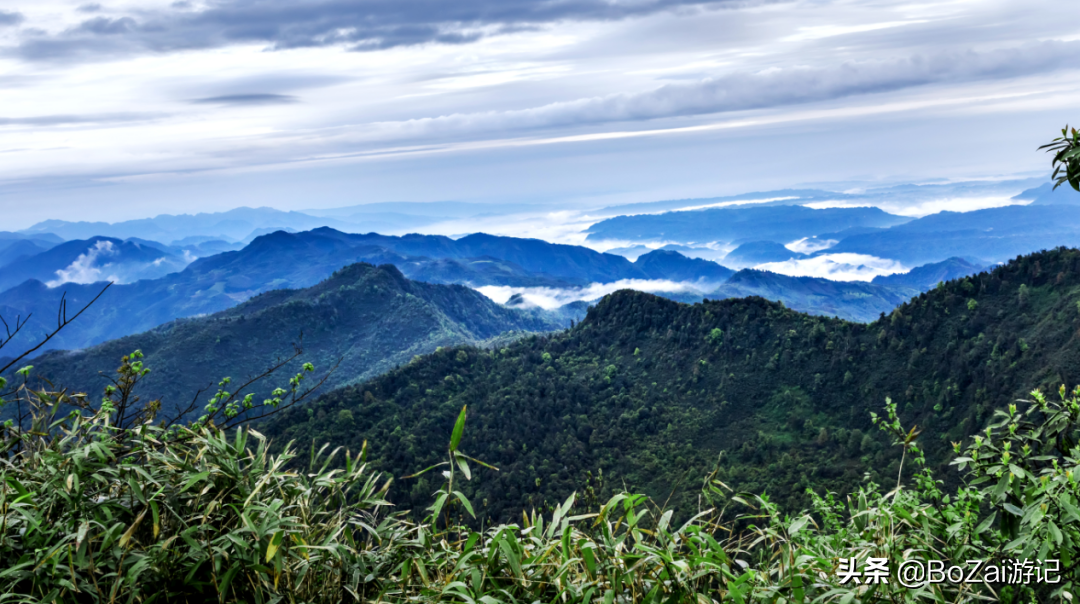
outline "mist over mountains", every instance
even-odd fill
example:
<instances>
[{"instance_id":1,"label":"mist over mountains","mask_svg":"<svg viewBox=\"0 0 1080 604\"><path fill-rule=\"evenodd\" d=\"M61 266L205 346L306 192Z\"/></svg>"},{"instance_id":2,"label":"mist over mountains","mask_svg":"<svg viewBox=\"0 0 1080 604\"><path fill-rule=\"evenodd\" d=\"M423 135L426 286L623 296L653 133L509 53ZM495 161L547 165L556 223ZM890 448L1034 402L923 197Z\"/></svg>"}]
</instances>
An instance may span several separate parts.
<instances>
[{"instance_id":1,"label":"mist over mountains","mask_svg":"<svg viewBox=\"0 0 1080 604\"><path fill-rule=\"evenodd\" d=\"M295 346L303 346L304 356L286 367L286 372L296 372L302 362L313 362L324 372L336 366L325 386L331 388L371 377L441 347L468 343L476 345L506 333L547 332L567 326L559 317L500 306L470 288L458 285L435 285L407 280L395 267L356 263L337 271L314 286L301 289L276 289L256 296L225 311L195 318L171 321L143 333L123 337L80 351L56 351L34 359L35 372L43 377L99 390L110 382L98 372L135 350L141 350L155 369L142 386L143 396L162 400L162 413L172 416L183 410L195 393L210 387L213 380L231 376L239 380L262 373L281 359L292 357Z\"/></svg>"},{"instance_id":2,"label":"mist over mountains","mask_svg":"<svg viewBox=\"0 0 1080 604\"><path fill-rule=\"evenodd\" d=\"M79 349L151 329L176 319L222 312L266 291L309 288L350 264L392 265L408 279L435 284L459 284L478 289L494 301L551 313L565 324L581 312L559 309L565 304L592 303L621 288L639 289L685 302L755 295L781 301L795 310L868 322L912 295L945 281L977 272L1017 255L1059 245L1080 245L1080 213L1074 212L1075 192L1035 185L1027 180L1006 182L887 187L858 193L803 189L772 191L706 200L679 200L605 208L601 213L626 212L588 225L581 236L592 247L481 233L465 235L358 233L365 225L388 224L417 227L499 214L499 207L455 202L429 204L389 203L287 213L269 208L241 208L222 213L156 217L111 224L46 221L20 232L0 232L0 309L5 317L32 317L10 343L11 349L36 345L55 321L50 316L63 296L73 309L93 298L109 280L116 283L78 323L69 327L43 349ZM913 207L947 195L965 199L1008 193L1013 205L914 217L889 213L877 207L847 207L873 199Z\"/></svg>"}]
</instances>

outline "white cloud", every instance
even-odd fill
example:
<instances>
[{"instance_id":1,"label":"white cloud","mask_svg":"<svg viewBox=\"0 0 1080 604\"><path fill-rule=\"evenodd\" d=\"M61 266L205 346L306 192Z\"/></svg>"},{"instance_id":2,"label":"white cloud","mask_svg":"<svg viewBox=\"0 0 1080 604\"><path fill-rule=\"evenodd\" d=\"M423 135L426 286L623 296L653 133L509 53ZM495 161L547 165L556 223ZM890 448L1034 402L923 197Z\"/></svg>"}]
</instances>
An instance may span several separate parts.
<instances>
[{"instance_id":1,"label":"white cloud","mask_svg":"<svg viewBox=\"0 0 1080 604\"><path fill-rule=\"evenodd\" d=\"M92 283L105 280L119 280L114 276L105 276L103 271L108 269L112 264L107 263L101 266L95 266L100 259L115 256L118 252L111 241L100 240L85 253L79 255L68 267L56 271L57 279L46 283L47 287L53 288L66 283L77 283L81 284Z\"/></svg>"},{"instance_id":2,"label":"white cloud","mask_svg":"<svg viewBox=\"0 0 1080 604\"><path fill-rule=\"evenodd\" d=\"M793 259L782 262L766 263L753 268L791 276L807 276L831 279L837 281L869 281L878 276L906 272L910 270L897 261L863 254L841 253L823 255L805 259Z\"/></svg>"},{"instance_id":3,"label":"white cloud","mask_svg":"<svg viewBox=\"0 0 1080 604\"><path fill-rule=\"evenodd\" d=\"M265 42L237 43L210 50L182 43L183 51L119 56L88 69L77 61L31 64L19 60L19 40L61 35L92 18L131 15L144 25L146 13L169 12L170 0L116 0L94 15L77 12L75 1L43 0L18 7L27 18L22 27L0 29L4 175L0 197L11 200L6 224L24 226L48 217L100 220L258 204L300 208L312 197L343 205L365 201L464 199L505 203L610 198L613 202L705 197L815 182L969 177L1043 169L1047 163L1033 148L1056 133L1057 121L1075 106L1077 86L1075 70L1078 3L1058 0L942 0L799 0L765 8L741 1L726 11L668 11L622 20L562 20L552 25L506 32L465 44L429 44L363 53L322 46L267 53ZM191 99L253 97L281 95L297 102L259 105L191 104ZM181 42L196 42L217 29L199 28ZM790 149L801 149L800 161L775 164ZM521 6L559 8L564 2L523 2ZM469 9L467 1L447 4L438 11ZM224 3L198 1L196 12ZM361 13L366 3L340 2ZM603 1L610 8L642 4ZM302 10L291 27L312 16ZM114 34L98 33L106 45Z\"/></svg>"},{"instance_id":4,"label":"white cloud","mask_svg":"<svg viewBox=\"0 0 1080 604\"><path fill-rule=\"evenodd\" d=\"M945 51L884 60L850 61L828 67L793 66L724 75L687 84L670 84L647 92L625 93L553 103L528 109L455 114L436 117L373 124L374 128L404 136L435 135L449 133L547 128L619 121L636 121L681 116L709 114L799 104L902 89L946 81L951 83L1012 77L1073 67L1080 56L1080 42L1045 41L1016 47L983 51Z\"/></svg>"},{"instance_id":5,"label":"white cloud","mask_svg":"<svg viewBox=\"0 0 1080 604\"><path fill-rule=\"evenodd\" d=\"M691 282L678 282L667 280L645 280L627 279L609 283L593 283L586 287L576 288L523 287L503 286L483 286L476 289L485 296L500 304L505 303L515 294L521 294L526 304L550 310L575 301L592 301L619 290L630 289L645 292L698 293L697 283Z\"/></svg>"},{"instance_id":6,"label":"white cloud","mask_svg":"<svg viewBox=\"0 0 1080 604\"><path fill-rule=\"evenodd\" d=\"M815 238L806 237L789 243L783 246L796 253L809 254L822 250L827 249L837 244L839 240L819 240Z\"/></svg>"}]
</instances>

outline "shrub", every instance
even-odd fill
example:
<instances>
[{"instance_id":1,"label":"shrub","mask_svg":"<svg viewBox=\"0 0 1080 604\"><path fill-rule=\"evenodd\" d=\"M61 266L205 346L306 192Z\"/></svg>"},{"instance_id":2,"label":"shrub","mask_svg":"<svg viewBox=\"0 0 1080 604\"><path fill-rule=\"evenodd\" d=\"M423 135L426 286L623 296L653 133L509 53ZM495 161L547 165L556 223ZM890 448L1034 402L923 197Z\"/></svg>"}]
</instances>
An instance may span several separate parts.
<instances>
[{"instance_id":1,"label":"shrub","mask_svg":"<svg viewBox=\"0 0 1080 604\"><path fill-rule=\"evenodd\" d=\"M812 492L812 510L786 515L766 496L734 493L718 478L720 467L703 481L699 510L683 519L640 494L622 493L581 510L575 494L548 514L522 510L521 521L484 528L473 516L473 505L455 484L474 478L471 463L495 469L461 452L466 416L464 407L453 429L447 460L420 473L442 469L445 482L422 517L390 511L385 497L391 482L368 470L364 453L312 451L307 469L298 468L291 442L275 455L261 434L245 426L226 431L209 420L176 429L154 423L152 404L131 427L116 426L116 409L80 407L57 421L54 410L72 397L64 392L22 389L20 396L33 407L33 429L5 428L0 473L0 601L179 602L218 600L224 602L566 602L570 603L715 602L1010 601L1072 600L1078 575L1080 388L1051 401L1037 391L1022 412L1017 404L997 413L995 422L964 450L957 443L955 465L966 473L966 482L949 494L927 466L914 429L903 429L892 401L874 422L903 449L895 486L886 491L870 481L846 497ZM1059 583L1023 585L942 583L908 587L896 575L901 561L934 559L952 565L980 559L996 567L1015 559L1037 564L1059 559ZM845 581L842 568L873 558L886 560L888 583Z\"/></svg>"}]
</instances>

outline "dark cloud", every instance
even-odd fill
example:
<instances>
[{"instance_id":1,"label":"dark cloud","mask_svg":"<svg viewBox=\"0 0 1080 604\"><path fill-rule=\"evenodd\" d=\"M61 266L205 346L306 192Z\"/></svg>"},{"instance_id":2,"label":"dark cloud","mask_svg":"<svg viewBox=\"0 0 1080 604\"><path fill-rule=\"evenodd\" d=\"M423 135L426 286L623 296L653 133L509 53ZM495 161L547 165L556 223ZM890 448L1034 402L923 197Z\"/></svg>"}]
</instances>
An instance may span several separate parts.
<instances>
[{"instance_id":1,"label":"dark cloud","mask_svg":"<svg viewBox=\"0 0 1080 604\"><path fill-rule=\"evenodd\" d=\"M196 99L189 102L196 104L246 105L256 105L283 104L294 103L298 101L297 97L289 95L262 93L257 93L253 94L240 94L226 95Z\"/></svg>"},{"instance_id":2,"label":"dark cloud","mask_svg":"<svg viewBox=\"0 0 1080 604\"><path fill-rule=\"evenodd\" d=\"M102 5L98 3L89 3L78 6L76 10L80 12L87 13L93 13L98 12L102 10Z\"/></svg>"},{"instance_id":3,"label":"dark cloud","mask_svg":"<svg viewBox=\"0 0 1080 604\"><path fill-rule=\"evenodd\" d=\"M124 17L113 19L105 17L97 17L80 23L77 29L79 32L100 35L112 35L128 33L136 30L137 26L135 19L128 17Z\"/></svg>"},{"instance_id":4,"label":"dark cloud","mask_svg":"<svg viewBox=\"0 0 1080 604\"><path fill-rule=\"evenodd\" d=\"M0 27L17 25L23 22L25 18L20 12L11 12L0 10Z\"/></svg>"},{"instance_id":5,"label":"dark cloud","mask_svg":"<svg viewBox=\"0 0 1080 604\"><path fill-rule=\"evenodd\" d=\"M737 73L690 83L671 84L643 93L626 93L555 103L523 110L450 115L383 124L407 135L427 135L445 132L478 131L499 131L508 129L561 127L621 121L636 121L796 105L935 84L1005 79L1075 68L1080 64L1080 42L1048 41L1011 48L980 52L944 52L906 57L902 59L850 62L823 68L795 67L756 73Z\"/></svg>"},{"instance_id":6,"label":"dark cloud","mask_svg":"<svg viewBox=\"0 0 1080 604\"><path fill-rule=\"evenodd\" d=\"M357 51L427 43L464 44L481 38L564 21L609 21L673 10L689 10L713 7L732 7L784 0L639 0L633 3L610 0L320 0L298 3L291 0L218 0L205 10L191 11L187 2L173 3L171 10L143 11L114 19L97 17L57 35L29 37L15 51L25 59L87 58L144 52L159 52L217 47L240 43L266 43L271 49L340 45Z\"/></svg>"}]
</instances>

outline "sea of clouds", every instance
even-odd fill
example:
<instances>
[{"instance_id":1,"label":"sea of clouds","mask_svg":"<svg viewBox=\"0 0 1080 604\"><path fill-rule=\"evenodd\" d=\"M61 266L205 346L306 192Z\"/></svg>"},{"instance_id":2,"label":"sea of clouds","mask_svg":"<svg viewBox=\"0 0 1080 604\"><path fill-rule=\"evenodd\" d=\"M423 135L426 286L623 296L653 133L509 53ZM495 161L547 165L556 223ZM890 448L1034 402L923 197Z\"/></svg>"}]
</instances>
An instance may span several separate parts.
<instances>
[{"instance_id":1,"label":"sea of clouds","mask_svg":"<svg viewBox=\"0 0 1080 604\"><path fill-rule=\"evenodd\" d=\"M524 306L533 306L548 310L554 309L575 301L592 301L619 290L628 289L651 293L686 293L691 294L700 293L706 285L698 282L679 282L667 280L650 280L627 279L608 283L593 283L585 287L571 288L492 286L483 286L475 289L495 302L503 304L516 294L520 294L524 301Z\"/></svg>"},{"instance_id":2,"label":"sea of clouds","mask_svg":"<svg viewBox=\"0 0 1080 604\"><path fill-rule=\"evenodd\" d=\"M761 264L753 268L791 276L805 276L825 278L836 281L870 281L877 276L908 272L910 268L894 260L861 254L848 253L818 255L814 257Z\"/></svg>"}]
</instances>

